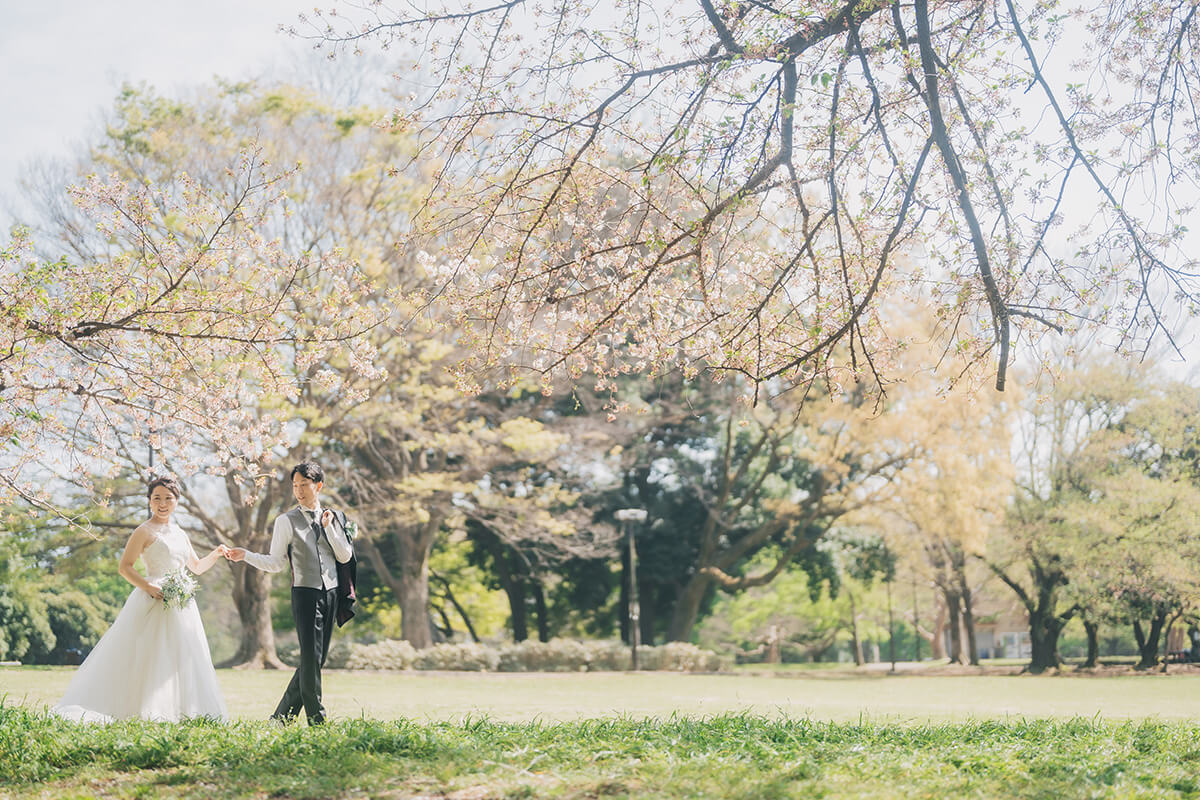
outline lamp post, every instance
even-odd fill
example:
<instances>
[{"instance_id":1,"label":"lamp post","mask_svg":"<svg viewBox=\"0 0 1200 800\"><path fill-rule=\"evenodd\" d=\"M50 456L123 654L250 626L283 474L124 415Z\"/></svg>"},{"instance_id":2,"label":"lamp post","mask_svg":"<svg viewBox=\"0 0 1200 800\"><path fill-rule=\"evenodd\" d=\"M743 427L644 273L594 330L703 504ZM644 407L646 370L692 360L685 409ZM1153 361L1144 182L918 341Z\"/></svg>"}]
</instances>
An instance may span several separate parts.
<instances>
[{"instance_id":1,"label":"lamp post","mask_svg":"<svg viewBox=\"0 0 1200 800\"><path fill-rule=\"evenodd\" d=\"M629 562L629 579L628 610L632 664L632 671L638 671L638 648L640 644L640 613L636 572L636 547L632 523L645 521L647 514L645 509L627 508L615 511L615 518L622 523L626 534Z\"/></svg>"},{"instance_id":2,"label":"lamp post","mask_svg":"<svg viewBox=\"0 0 1200 800\"><path fill-rule=\"evenodd\" d=\"M919 625L919 612L917 594L917 583L916 574L914 571L912 579L913 613L914 649L914 662L920 662L921 656Z\"/></svg>"}]
</instances>

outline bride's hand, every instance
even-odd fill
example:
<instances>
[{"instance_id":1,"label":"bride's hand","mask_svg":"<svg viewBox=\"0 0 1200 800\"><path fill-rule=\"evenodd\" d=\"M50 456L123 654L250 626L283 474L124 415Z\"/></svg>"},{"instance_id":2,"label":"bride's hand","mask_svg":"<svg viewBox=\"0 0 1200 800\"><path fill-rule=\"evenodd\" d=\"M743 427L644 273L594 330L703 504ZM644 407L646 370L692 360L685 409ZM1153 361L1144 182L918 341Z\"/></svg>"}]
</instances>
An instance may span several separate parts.
<instances>
[{"instance_id":1,"label":"bride's hand","mask_svg":"<svg viewBox=\"0 0 1200 800\"><path fill-rule=\"evenodd\" d=\"M155 601L163 601L163 594L161 588L160 588L150 583L149 588L145 589L145 590Z\"/></svg>"}]
</instances>

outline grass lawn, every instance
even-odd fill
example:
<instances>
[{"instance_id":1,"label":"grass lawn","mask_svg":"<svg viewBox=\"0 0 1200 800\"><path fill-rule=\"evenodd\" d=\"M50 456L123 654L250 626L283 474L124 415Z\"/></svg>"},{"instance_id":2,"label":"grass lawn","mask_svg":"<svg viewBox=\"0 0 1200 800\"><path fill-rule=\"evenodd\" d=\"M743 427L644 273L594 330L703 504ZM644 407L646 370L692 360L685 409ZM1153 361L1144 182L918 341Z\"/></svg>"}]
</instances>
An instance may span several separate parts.
<instances>
[{"instance_id":1,"label":"grass lawn","mask_svg":"<svg viewBox=\"0 0 1200 800\"><path fill-rule=\"evenodd\" d=\"M992 719L1059 718L1145 719L1200 721L1200 674L1123 674L1119 676L940 675L902 674L840 670L817 674L806 672L722 675L658 673L484 673L358 672L326 670L324 682L326 705L334 719L360 718L453 721L483 717L501 722L566 721L617 716L666 718L674 714L698 717L732 713L829 721L958 721ZM217 671L231 714L244 719L263 719L272 711L289 676L278 671ZM0 692L9 704L38 709L60 698L74 669L69 667L0 667Z\"/></svg>"},{"instance_id":2,"label":"grass lawn","mask_svg":"<svg viewBox=\"0 0 1200 800\"><path fill-rule=\"evenodd\" d=\"M62 693L72 669L12 667L0 671L0 797L397 798L468 800L531 798L859 798L863 797L1200 798L1200 727L1188 721L1200 715L1200 675L1080 677L886 675L848 670L757 675L360 673L331 671L326 677L326 699L334 721L323 729L263 723L287 677L280 672L218 672L235 721L224 725L200 721L173 725L134 722L84 727L49 717L42 710Z\"/></svg>"}]
</instances>

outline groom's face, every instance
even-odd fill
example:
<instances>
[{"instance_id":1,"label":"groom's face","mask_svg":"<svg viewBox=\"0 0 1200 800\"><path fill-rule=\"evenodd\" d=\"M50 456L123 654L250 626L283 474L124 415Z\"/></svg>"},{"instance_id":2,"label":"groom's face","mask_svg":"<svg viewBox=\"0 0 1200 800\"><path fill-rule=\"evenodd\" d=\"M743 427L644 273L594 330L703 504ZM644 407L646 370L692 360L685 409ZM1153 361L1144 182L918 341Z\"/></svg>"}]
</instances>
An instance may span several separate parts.
<instances>
[{"instance_id":1,"label":"groom's face","mask_svg":"<svg viewBox=\"0 0 1200 800\"><path fill-rule=\"evenodd\" d=\"M295 497L300 504L307 507L314 507L317 503L317 498L323 484L319 482L315 482L298 473L293 476L293 492Z\"/></svg>"}]
</instances>

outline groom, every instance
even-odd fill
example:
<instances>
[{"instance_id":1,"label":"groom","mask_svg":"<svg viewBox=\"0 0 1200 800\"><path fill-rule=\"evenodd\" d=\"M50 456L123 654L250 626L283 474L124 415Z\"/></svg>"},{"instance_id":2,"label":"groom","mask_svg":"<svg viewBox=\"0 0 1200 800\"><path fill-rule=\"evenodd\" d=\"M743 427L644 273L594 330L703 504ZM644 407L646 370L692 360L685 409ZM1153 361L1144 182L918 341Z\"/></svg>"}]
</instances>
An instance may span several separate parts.
<instances>
[{"instance_id":1,"label":"groom","mask_svg":"<svg viewBox=\"0 0 1200 800\"><path fill-rule=\"evenodd\" d=\"M292 576L292 608L300 649L300 663L272 716L275 720L286 721L296 717L303 705L310 726L325 722L325 710L322 704L321 669L326 659L338 610L339 594L345 595L351 587L339 587L337 564L351 562L353 550L346 533L345 517L321 506L319 497L324 478L323 468L315 462L305 461L295 466L291 473L293 494L300 505L275 519L269 554L258 554L237 547L226 551L230 561L241 561L266 572L279 572L290 563Z\"/></svg>"}]
</instances>

